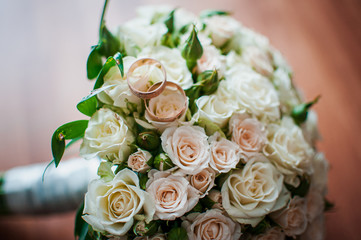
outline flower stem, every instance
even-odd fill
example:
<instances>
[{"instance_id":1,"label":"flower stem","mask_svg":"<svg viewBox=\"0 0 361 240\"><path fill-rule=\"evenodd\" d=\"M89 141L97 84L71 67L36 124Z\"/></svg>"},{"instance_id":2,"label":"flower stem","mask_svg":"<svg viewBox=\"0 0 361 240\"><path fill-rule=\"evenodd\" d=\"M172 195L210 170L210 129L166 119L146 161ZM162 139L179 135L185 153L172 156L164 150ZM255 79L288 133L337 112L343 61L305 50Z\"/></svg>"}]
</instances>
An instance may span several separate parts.
<instances>
[{"instance_id":1,"label":"flower stem","mask_svg":"<svg viewBox=\"0 0 361 240\"><path fill-rule=\"evenodd\" d=\"M102 35L102 31L104 23L104 19L107 6L108 2L108 0L105 0L103 9L101 17L100 25L99 29L99 33L100 39Z\"/></svg>"}]
</instances>

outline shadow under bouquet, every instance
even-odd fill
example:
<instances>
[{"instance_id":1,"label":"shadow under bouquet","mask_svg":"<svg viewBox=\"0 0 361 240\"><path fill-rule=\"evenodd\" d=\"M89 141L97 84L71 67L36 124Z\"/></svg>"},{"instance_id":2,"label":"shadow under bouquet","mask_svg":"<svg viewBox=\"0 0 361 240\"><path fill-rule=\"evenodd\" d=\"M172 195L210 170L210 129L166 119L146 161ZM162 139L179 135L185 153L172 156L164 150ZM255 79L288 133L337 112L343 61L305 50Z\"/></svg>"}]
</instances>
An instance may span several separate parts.
<instances>
[{"instance_id":1,"label":"shadow under bouquet","mask_svg":"<svg viewBox=\"0 0 361 240\"><path fill-rule=\"evenodd\" d=\"M243 26L225 11L204 11L199 16L180 8L174 9L162 6L140 8L136 18L123 24L115 31L109 31L104 22L104 14L107 4L106 0L101 20L99 42L92 49L87 62L88 79L96 79L93 91L79 102L77 108L91 119L71 122L57 128L52 139L53 162L58 165L66 147L66 140L75 141L81 139L80 155L86 159L99 158L98 178L91 181L82 206L76 217L75 234L78 239L262 239L324 239L324 214L326 202L328 164L323 154L317 151L315 144L319 138L316 113L309 109L319 98L305 103L292 82L292 71L280 53L270 45L268 39Z\"/></svg>"}]
</instances>

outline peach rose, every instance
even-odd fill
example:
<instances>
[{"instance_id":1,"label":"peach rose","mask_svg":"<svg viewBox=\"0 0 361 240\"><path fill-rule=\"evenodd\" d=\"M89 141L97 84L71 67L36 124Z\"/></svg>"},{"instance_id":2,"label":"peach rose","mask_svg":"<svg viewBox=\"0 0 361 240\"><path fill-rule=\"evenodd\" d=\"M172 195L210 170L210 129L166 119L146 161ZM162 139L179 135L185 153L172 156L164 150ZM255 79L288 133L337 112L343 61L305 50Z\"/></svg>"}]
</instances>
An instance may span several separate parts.
<instances>
[{"instance_id":1,"label":"peach rose","mask_svg":"<svg viewBox=\"0 0 361 240\"><path fill-rule=\"evenodd\" d=\"M273 227L269 229L264 233L253 237L252 240L283 240L285 239L285 235L280 227Z\"/></svg>"},{"instance_id":2,"label":"peach rose","mask_svg":"<svg viewBox=\"0 0 361 240\"><path fill-rule=\"evenodd\" d=\"M247 115L243 114L234 114L230 120L229 126L232 136L231 140L237 144L244 152L246 156L245 157L244 161L247 162L251 154L254 153L260 152L267 141L265 128L257 119L251 118L247 118Z\"/></svg>"},{"instance_id":3,"label":"peach rose","mask_svg":"<svg viewBox=\"0 0 361 240\"><path fill-rule=\"evenodd\" d=\"M241 151L237 144L228 140L225 138L220 137L220 135L218 132L209 138L211 154L210 165L212 168L218 172L223 173L229 172L231 169L236 167L241 158Z\"/></svg>"},{"instance_id":4,"label":"peach rose","mask_svg":"<svg viewBox=\"0 0 361 240\"><path fill-rule=\"evenodd\" d=\"M213 189L209 191L209 194L208 196L215 204L211 207L217 209L224 210L223 206L222 205L222 195L220 191Z\"/></svg>"},{"instance_id":5,"label":"peach rose","mask_svg":"<svg viewBox=\"0 0 361 240\"><path fill-rule=\"evenodd\" d=\"M201 171L191 176L189 181L192 186L199 191L199 193L201 198L208 194L208 191L214 186L214 182L216 175L214 171L210 168L206 168Z\"/></svg>"},{"instance_id":6,"label":"peach rose","mask_svg":"<svg viewBox=\"0 0 361 240\"><path fill-rule=\"evenodd\" d=\"M204 71L208 70L212 70L216 69L218 71L219 77L222 77L225 71L225 63L226 59L225 56L221 55L220 51L215 47L213 45L203 46L203 54L201 58L197 61L197 69L198 73L204 72Z\"/></svg>"},{"instance_id":7,"label":"peach rose","mask_svg":"<svg viewBox=\"0 0 361 240\"><path fill-rule=\"evenodd\" d=\"M188 236L189 240L195 240L199 239L210 240L238 240L242 234L240 225L228 217L223 214L220 210L216 209L212 209L204 213L193 213L188 215L182 225L187 231Z\"/></svg>"},{"instance_id":8,"label":"peach rose","mask_svg":"<svg viewBox=\"0 0 361 240\"><path fill-rule=\"evenodd\" d=\"M128 165L133 171L137 172L144 173L151 168L147 163L152 157L151 153L149 152L138 148L138 151L130 155L128 159Z\"/></svg>"},{"instance_id":9,"label":"peach rose","mask_svg":"<svg viewBox=\"0 0 361 240\"><path fill-rule=\"evenodd\" d=\"M267 77L271 76L273 72L273 70L272 55L268 52L256 46L248 46L243 50L242 55L243 59L249 64L259 73Z\"/></svg>"},{"instance_id":10,"label":"peach rose","mask_svg":"<svg viewBox=\"0 0 361 240\"><path fill-rule=\"evenodd\" d=\"M166 129L161 136L162 146L163 150L168 154L173 163L186 173L189 174L194 174L200 171L208 166L210 158L209 145L207 139L208 138L203 128L196 126L182 126L180 127L174 127Z\"/></svg>"},{"instance_id":11,"label":"peach rose","mask_svg":"<svg viewBox=\"0 0 361 240\"><path fill-rule=\"evenodd\" d=\"M283 229L286 235L294 237L301 234L306 231L307 223L307 207L305 199L298 196L294 196L296 197L292 198L287 207L271 214L271 218Z\"/></svg>"},{"instance_id":12,"label":"peach rose","mask_svg":"<svg viewBox=\"0 0 361 240\"><path fill-rule=\"evenodd\" d=\"M153 169L148 173L149 179L147 183L146 191L150 194L151 198L154 199L155 205L155 212L154 219L169 220L173 220L184 215L185 213L189 211L197 204L199 197L198 190L192 187L188 181L184 177L180 176L171 175L171 172L166 172L158 171Z\"/></svg>"}]
</instances>

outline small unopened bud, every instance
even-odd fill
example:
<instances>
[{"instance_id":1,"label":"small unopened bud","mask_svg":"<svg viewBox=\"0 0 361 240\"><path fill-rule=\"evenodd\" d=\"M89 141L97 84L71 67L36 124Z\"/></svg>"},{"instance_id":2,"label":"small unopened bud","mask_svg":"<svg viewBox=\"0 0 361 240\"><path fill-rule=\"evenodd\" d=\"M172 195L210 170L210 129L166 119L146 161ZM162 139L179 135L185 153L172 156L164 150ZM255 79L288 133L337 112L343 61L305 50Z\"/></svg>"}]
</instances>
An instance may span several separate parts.
<instances>
[{"instance_id":1,"label":"small unopened bud","mask_svg":"<svg viewBox=\"0 0 361 240\"><path fill-rule=\"evenodd\" d=\"M150 131L146 132L141 132L137 137L137 145L143 149L151 151L156 149L158 148L160 144L160 140L159 135L154 132Z\"/></svg>"},{"instance_id":2,"label":"small unopened bud","mask_svg":"<svg viewBox=\"0 0 361 240\"><path fill-rule=\"evenodd\" d=\"M196 64L197 59L201 58L201 57L203 54L203 49L201 44L198 38L197 33L195 29L195 26L193 26L193 28L189 37L186 41L185 45L181 52L184 59L186 60L188 68L191 70Z\"/></svg>"},{"instance_id":3,"label":"small unopened bud","mask_svg":"<svg viewBox=\"0 0 361 240\"><path fill-rule=\"evenodd\" d=\"M133 230L134 233L139 236L150 236L156 233L159 227L159 223L156 221L152 221L147 224L144 220L140 221L139 221L134 225Z\"/></svg>"},{"instance_id":4,"label":"small unopened bud","mask_svg":"<svg viewBox=\"0 0 361 240\"><path fill-rule=\"evenodd\" d=\"M160 154L156 156L153 163L155 168L161 171L164 171L174 167L174 165L173 163L167 154L163 153L160 153Z\"/></svg>"},{"instance_id":5,"label":"small unopened bud","mask_svg":"<svg viewBox=\"0 0 361 240\"><path fill-rule=\"evenodd\" d=\"M197 80L198 83L201 84L201 89L205 95L209 95L213 93L217 90L219 83L218 73L217 70L207 70L198 75Z\"/></svg>"},{"instance_id":6,"label":"small unopened bud","mask_svg":"<svg viewBox=\"0 0 361 240\"><path fill-rule=\"evenodd\" d=\"M313 101L307 103L303 103L294 107L292 110L291 117L294 119L295 123L299 125L305 122L307 118L308 114L308 110L315 104L317 103L320 97L321 96L317 96Z\"/></svg>"}]
</instances>

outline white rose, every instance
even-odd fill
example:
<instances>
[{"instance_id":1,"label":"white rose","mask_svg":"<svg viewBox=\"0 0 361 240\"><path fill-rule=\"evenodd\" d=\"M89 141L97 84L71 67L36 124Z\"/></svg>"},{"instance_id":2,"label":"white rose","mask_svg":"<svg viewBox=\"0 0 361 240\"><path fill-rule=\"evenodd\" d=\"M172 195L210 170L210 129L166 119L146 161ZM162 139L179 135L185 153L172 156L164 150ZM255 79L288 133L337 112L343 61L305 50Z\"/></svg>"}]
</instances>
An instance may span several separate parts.
<instances>
[{"instance_id":1,"label":"white rose","mask_svg":"<svg viewBox=\"0 0 361 240\"><path fill-rule=\"evenodd\" d=\"M105 231L113 235L125 235L131 228L134 222L134 217L137 215L144 215L147 222L152 220L154 213L154 202L147 192L144 191L139 188L139 180L136 174L130 170L124 169L115 175L114 179L108 183L101 179L97 179L90 182L85 198L83 215L83 219L92 226L94 230L102 232Z\"/></svg>"},{"instance_id":2,"label":"white rose","mask_svg":"<svg viewBox=\"0 0 361 240\"><path fill-rule=\"evenodd\" d=\"M198 60L197 61L197 69L198 73L201 73L207 70L214 70L216 69L218 73L218 77L220 78L224 75L226 64L225 66L226 58L223 54L222 56L220 52L215 46L211 45L207 45L209 46L203 46L203 53L202 57Z\"/></svg>"},{"instance_id":3,"label":"white rose","mask_svg":"<svg viewBox=\"0 0 361 240\"><path fill-rule=\"evenodd\" d=\"M269 142L265 148L265 153L282 173L286 176L285 181L290 184L296 187L300 184L299 179L296 175L303 175L304 173L311 174L312 172L312 159L314 155L314 151L305 140L301 129L294 123L292 118L284 116L280 125L273 124L268 127L269 134L268 138Z\"/></svg>"},{"instance_id":4,"label":"white rose","mask_svg":"<svg viewBox=\"0 0 361 240\"><path fill-rule=\"evenodd\" d=\"M207 140L207 136L203 128L196 126L182 126L180 127L174 127L166 129L161 136L162 147L164 151L168 154L173 163L186 173L189 174L194 174L199 172L208 166L210 158L209 147Z\"/></svg>"},{"instance_id":5,"label":"white rose","mask_svg":"<svg viewBox=\"0 0 361 240\"><path fill-rule=\"evenodd\" d=\"M292 198L287 207L271 214L272 220L276 222L283 230L287 236L291 236L294 237L301 234L305 231L307 226L306 203L306 199L296 196Z\"/></svg>"},{"instance_id":6,"label":"white rose","mask_svg":"<svg viewBox=\"0 0 361 240\"><path fill-rule=\"evenodd\" d=\"M225 16L215 15L214 16L204 19L206 25L205 32L207 34L211 37L213 45L214 45L219 48L219 47L223 46L226 42L233 38L236 32L240 30L240 23L233 18L229 16Z\"/></svg>"},{"instance_id":7,"label":"white rose","mask_svg":"<svg viewBox=\"0 0 361 240\"><path fill-rule=\"evenodd\" d=\"M318 129L318 120L316 112L312 110L309 110L308 113L306 121L302 124L302 128L304 135L306 141L312 146L316 145L316 141L321 139L321 136Z\"/></svg>"},{"instance_id":8,"label":"white rose","mask_svg":"<svg viewBox=\"0 0 361 240\"><path fill-rule=\"evenodd\" d=\"M253 154L261 151L267 140L265 128L258 120L253 118L248 118L247 114L234 114L230 120L229 125L230 131L232 135L232 142L236 143L243 151L245 156L244 157L244 161L247 162L249 157Z\"/></svg>"},{"instance_id":9,"label":"white rose","mask_svg":"<svg viewBox=\"0 0 361 240\"><path fill-rule=\"evenodd\" d=\"M240 64L234 66L229 70L225 74L226 79L224 82L226 83L225 87L230 96L235 96L237 100L234 104L237 104L239 109L246 109L248 113L249 113L261 119L277 120L280 116L279 107L280 104L278 98L277 93L273 86L269 80L263 76L255 72L247 66Z\"/></svg>"},{"instance_id":10,"label":"white rose","mask_svg":"<svg viewBox=\"0 0 361 240\"><path fill-rule=\"evenodd\" d=\"M324 240L325 238L325 219L324 214L320 214L314 221L309 224L305 232L300 236L300 240Z\"/></svg>"},{"instance_id":11,"label":"white rose","mask_svg":"<svg viewBox=\"0 0 361 240\"><path fill-rule=\"evenodd\" d=\"M225 173L236 167L241 158L241 151L239 147L234 143L230 141L225 138L220 137L220 135L218 132L209 138L211 154L210 165L216 171L221 173Z\"/></svg>"},{"instance_id":12,"label":"white rose","mask_svg":"<svg viewBox=\"0 0 361 240\"><path fill-rule=\"evenodd\" d=\"M129 146L135 139L132 133L127 126L124 119L114 112L108 109L100 109L93 115L89 121L88 126L85 132L83 141L80 148L80 155L86 159L90 159L97 156L103 159L113 161L113 163L119 163L123 161L126 156L127 158L130 151Z\"/></svg>"},{"instance_id":13,"label":"white rose","mask_svg":"<svg viewBox=\"0 0 361 240\"><path fill-rule=\"evenodd\" d=\"M195 101L198 111L199 117L203 117L208 119L222 128L226 126L228 121L237 108L231 102L229 99L220 97L217 95L204 95L199 98ZM220 87L223 86L222 81L219 86L217 92L222 91Z\"/></svg>"},{"instance_id":14,"label":"white rose","mask_svg":"<svg viewBox=\"0 0 361 240\"><path fill-rule=\"evenodd\" d=\"M112 67L107 73L104 77L104 82L103 87L116 84L116 86L107 89L97 95L100 101L107 104L113 105L120 108L125 109L128 107L127 104L128 101L135 104L139 106L141 105L141 99L135 96L130 90L126 79L126 75L130 67L136 60L136 58L127 56L123 58L124 72L125 76L122 78L119 68L116 66Z\"/></svg>"},{"instance_id":15,"label":"white rose","mask_svg":"<svg viewBox=\"0 0 361 240\"><path fill-rule=\"evenodd\" d=\"M155 203L155 219L168 220L175 220L173 219L183 216L187 212L191 210L197 203L199 198L198 191L190 185L188 181L184 177L180 176L171 175L170 172L166 172L151 170L148 175L149 177L146 190L151 196Z\"/></svg>"},{"instance_id":16,"label":"white rose","mask_svg":"<svg viewBox=\"0 0 361 240\"><path fill-rule=\"evenodd\" d=\"M314 172L311 176L311 187L317 189L324 197L327 193L327 186L328 178L329 164L325 158L324 154L322 153L316 153L314 157L312 163Z\"/></svg>"},{"instance_id":17,"label":"white rose","mask_svg":"<svg viewBox=\"0 0 361 240\"><path fill-rule=\"evenodd\" d=\"M262 51L264 50L255 46L247 46L242 52L242 56L245 62L249 64L251 66L259 73L267 77L269 77L272 75L273 71L272 57L269 51Z\"/></svg>"},{"instance_id":18,"label":"white rose","mask_svg":"<svg viewBox=\"0 0 361 240\"><path fill-rule=\"evenodd\" d=\"M281 68L277 68L274 72L273 77L273 83L277 90L277 91L281 105L280 106L282 111L288 113L291 111L294 106L299 104L301 103L295 88L294 87L291 79L288 72Z\"/></svg>"},{"instance_id":19,"label":"white rose","mask_svg":"<svg viewBox=\"0 0 361 240\"><path fill-rule=\"evenodd\" d=\"M246 48L250 46L254 46L263 50L264 51L269 51L270 47L268 38L250 29L245 27L241 27L235 34L233 38L231 40L227 45L225 50L228 51L232 51L232 50L238 53L240 53Z\"/></svg>"},{"instance_id":20,"label":"white rose","mask_svg":"<svg viewBox=\"0 0 361 240\"><path fill-rule=\"evenodd\" d=\"M264 233L253 237L252 240L283 240L285 239L285 235L280 227L273 227L269 229Z\"/></svg>"},{"instance_id":21,"label":"white rose","mask_svg":"<svg viewBox=\"0 0 361 240\"><path fill-rule=\"evenodd\" d=\"M222 205L229 215L236 221L242 224L250 224L254 227L268 214L281 208L284 207L289 199L289 194L285 189L283 185L283 176L264 156L260 155L254 155L246 164L242 170L236 171L230 175L223 185L221 190L222 194Z\"/></svg>"},{"instance_id":22,"label":"white rose","mask_svg":"<svg viewBox=\"0 0 361 240\"><path fill-rule=\"evenodd\" d=\"M150 240L166 240L167 239L165 235L166 234L159 233L155 235L150 238Z\"/></svg>"},{"instance_id":23,"label":"white rose","mask_svg":"<svg viewBox=\"0 0 361 240\"><path fill-rule=\"evenodd\" d=\"M193 175L191 175L189 181L191 185L192 186L199 191L200 198L202 198L207 195L209 190L214 186L214 182L215 180L216 174L213 170L209 168L206 168Z\"/></svg>"},{"instance_id":24,"label":"white rose","mask_svg":"<svg viewBox=\"0 0 361 240\"><path fill-rule=\"evenodd\" d=\"M146 47L139 53L138 58L143 58L147 57L149 58L153 58L161 62L165 69L167 73L167 80L171 82L177 83L179 85L184 89L187 89L191 87L193 83L192 75L188 69L185 59L181 55L180 51L174 48L172 49L164 46L152 47L154 48Z\"/></svg>"},{"instance_id":25,"label":"white rose","mask_svg":"<svg viewBox=\"0 0 361 240\"><path fill-rule=\"evenodd\" d=\"M128 161L128 165L132 170L137 172L144 173L151 168L147 163L152 157L152 155L150 152L140 149L138 149L137 152L134 153L129 156Z\"/></svg>"},{"instance_id":26,"label":"white rose","mask_svg":"<svg viewBox=\"0 0 361 240\"><path fill-rule=\"evenodd\" d=\"M160 45L161 37L167 32L167 28L163 22L153 23L155 24L150 24L148 20L144 18L138 18L131 20L120 26L120 38L126 38L125 45L126 54L131 55L138 53L140 51L137 49L142 49L146 47L152 46L156 46ZM135 43L136 46L132 46L131 43Z\"/></svg>"},{"instance_id":27,"label":"white rose","mask_svg":"<svg viewBox=\"0 0 361 240\"><path fill-rule=\"evenodd\" d=\"M319 215L323 213L325 205L324 198L321 192L316 189L311 188L308 193L306 197L307 203L307 217L309 222L313 222Z\"/></svg>"},{"instance_id":28,"label":"white rose","mask_svg":"<svg viewBox=\"0 0 361 240\"><path fill-rule=\"evenodd\" d=\"M153 120L146 110L145 116L146 120L162 132L169 127L181 125L185 122L186 110L184 110L188 108L188 98L183 95L177 88L173 87L167 86L164 90L160 95L149 100L148 108L155 117L162 118L169 118L175 116L184 109L183 115L182 113L181 116L170 122L164 122Z\"/></svg>"},{"instance_id":29,"label":"white rose","mask_svg":"<svg viewBox=\"0 0 361 240\"><path fill-rule=\"evenodd\" d=\"M224 210L223 206L222 205L222 195L220 191L213 189L209 191L209 195L208 196L214 203L215 204L211 207L217 209Z\"/></svg>"},{"instance_id":30,"label":"white rose","mask_svg":"<svg viewBox=\"0 0 361 240\"><path fill-rule=\"evenodd\" d=\"M200 239L209 240L238 240L242 234L240 225L224 215L220 210L216 209L206 211L205 213L193 213L189 214L183 222L182 225L187 231L188 236L189 240L196 240Z\"/></svg>"}]
</instances>

